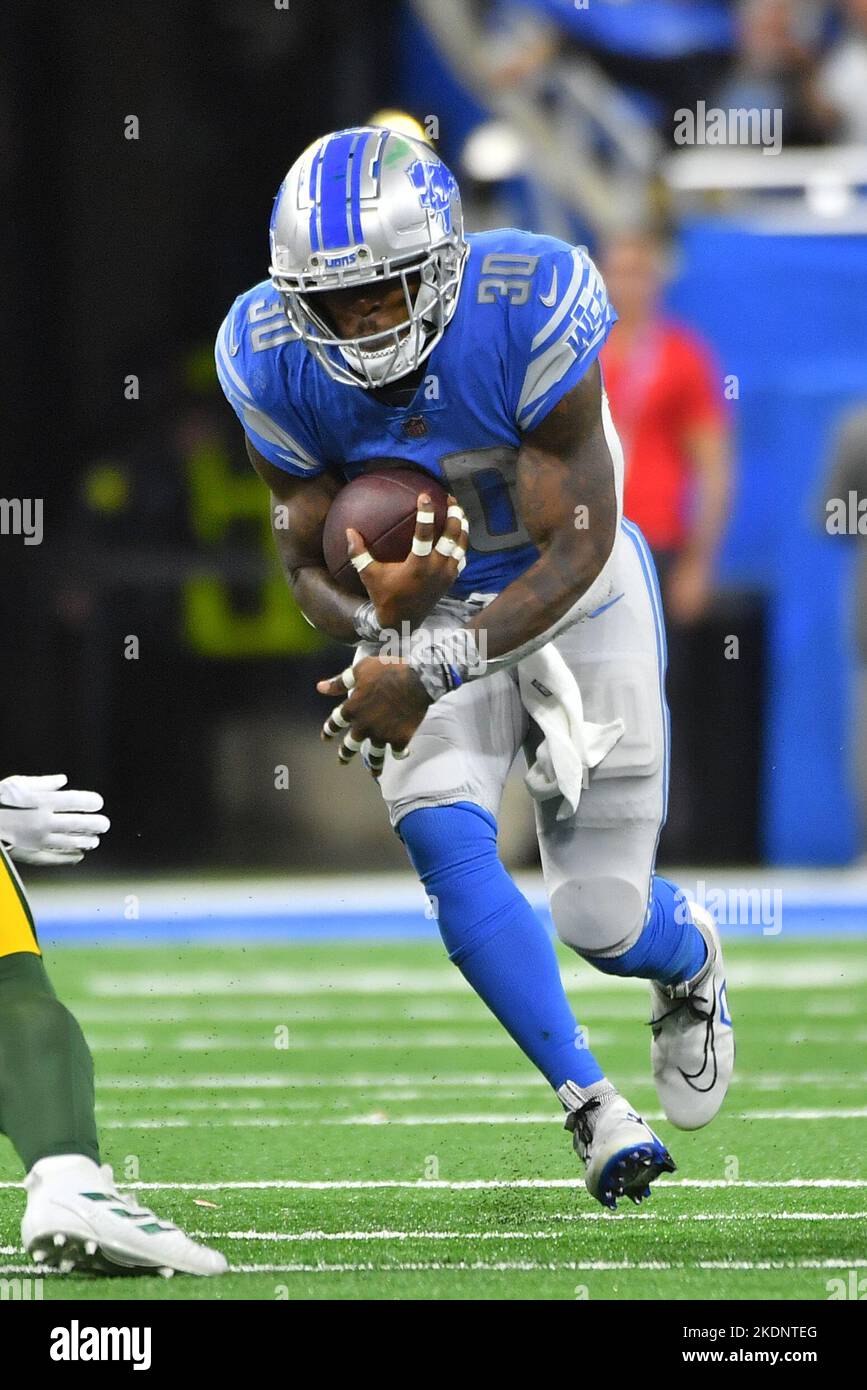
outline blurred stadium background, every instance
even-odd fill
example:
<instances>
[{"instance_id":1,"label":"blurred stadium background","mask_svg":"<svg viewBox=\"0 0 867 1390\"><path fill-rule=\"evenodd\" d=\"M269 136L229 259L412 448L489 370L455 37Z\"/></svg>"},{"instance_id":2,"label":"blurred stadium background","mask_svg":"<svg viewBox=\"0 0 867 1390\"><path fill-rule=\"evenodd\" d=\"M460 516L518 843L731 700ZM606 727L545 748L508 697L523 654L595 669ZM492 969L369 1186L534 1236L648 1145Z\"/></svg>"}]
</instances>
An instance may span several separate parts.
<instances>
[{"instance_id":1,"label":"blurred stadium background","mask_svg":"<svg viewBox=\"0 0 867 1390\"><path fill-rule=\"evenodd\" d=\"M103 850L78 876L133 872L402 867L402 851L379 817L375 791L357 771L342 774L312 738L322 714L312 681L339 660L299 618L274 567L261 492L217 387L210 354L214 330L234 294L266 273L265 226L276 185L297 151L317 133L396 107L422 122L463 181L470 228L508 220L589 244L598 255L624 229L651 224L671 235L665 306L703 342L731 437L735 482L712 599L688 636L692 679L674 711L683 775L675 779L668 860L706 865L847 865L862 853L857 784L860 655L853 574L859 546L826 536L821 501L850 416L867 402L867 120L862 72L867 70L867 5L773 1L534 0L296 1L286 7L229 0L118 7L98 0L79 13L62 6L14 7L4 16L2 176L15 217L6 224L4 496L45 497L45 541L36 547L4 535L1 767L69 770L75 781L103 788L115 824ZM677 110L702 103L783 109L782 150L676 144ZM504 820L509 861L531 869L535 856L526 812L515 794ZM292 788L275 791L274 767L290 766ZM720 657L727 635L740 639L737 660ZM128 659L127 635L139 637L139 659Z\"/></svg>"},{"instance_id":2,"label":"blurred stadium background","mask_svg":"<svg viewBox=\"0 0 867 1390\"><path fill-rule=\"evenodd\" d=\"M510 221L587 243L603 259L622 234L650 226L667 237L665 306L699 343L731 445L734 483L712 596L683 637L688 680L676 695L672 820L662 858L704 866L847 865L862 854L858 783L862 670L855 583L858 545L825 534L823 500L867 474L867 432L857 413L867 405L867 117L861 72L867 72L867 5L751 0L742 3L521 0L260 4L215 0L209 4L17 8L5 16L3 178L17 215L7 226L5 496L44 497L44 541L36 547L4 535L2 768L61 769L103 790L115 824L106 845L79 876L116 873L394 869L404 862L364 776L340 770L314 738L322 713L313 680L341 660L294 611L271 553L263 495L215 382L210 344L227 303L266 271L265 225L273 193L292 158L316 133L392 109L419 120L462 179L470 228ZM782 148L677 144L678 111L701 104L782 110ZM517 779L503 819L506 856L519 869L535 865L530 817ZM641 396L642 382L628 379L613 406ZM274 788L278 767L289 767L289 787Z\"/></svg>"},{"instance_id":3,"label":"blurred stadium background","mask_svg":"<svg viewBox=\"0 0 867 1390\"><path fill-rule=\"evenodd\" d=\"M449 1193L426 1210L432 1225L509 1226L487 1288L545 1291L550 1251L569 1252L558 1187L577 1179L570 1155L547 1132L508 1127L550 1122L537 1079L448 965L373 785L358 767L343 771L316 738L324 712L313 683L345 660L301 620L275 567L265 502L212 369L213 336L233 296L267 274L267 216L285 168L316 134L390 111L418 120L462 181L469 228L508 222L587 243L608 267L621 248L615 304L662 276L664 307L692 344L693 412L674 439L688 372L669 371L673 399L655 400L641 479L668 593L677 671L672 817L661 859L693 893L721 889L741 1027L737 1097L711 1132L680 1140L682 1170L714 1193L663 1192L646 1274L617 1225L556 1267L559 1293L592 1267L601 1296L825 1296L822 1269L860 1267L864 1033L867 758L867 560L856 505L867 493L867 4L862 0L412 0L152 0L147 6L92 0L87 6L17 5L0 14L0 178L3 184L3 498L44 498L43 543L2 534L0 773L57 771L104 793L114 827L95 857L69 875L28 874L40 928L55 979L94 1045L109 1155L160 1185L171 1179L417 1179L434 1153L445 1177L490 1180L476 1207ZM296 1290L366 1288L369 1230L324 1247L317 1228L424 1222L414 1193L361 1199L296 1192L294 1235L240 1237L233 1259L258 1255L266 1298L287 1254L298 1258ZM641 989L617 991L563 954L581 1014L652 1119ZM731 484L711 591L680 622L672 572L703 521L691 424L709 425ZM782 145L678 143L679 113L746 108L782 113ZM542 909L529 808L517 771L502 819L503 854ZM609 363L628 445L649 402L650 349ZM269 1189L212 1219L224 1226L287 1225L285 1198ZM385 1294L425 1291L446 1247L419 1241L411 1287L379 1269ZM849 536L828 535L827 501L855 496ZM701 1264L738 1251L732 1222L749 1222L752 1265ZM358 1122L391 1127L345 1145L319 1126ZM553 1191L506 1201L500 1179L526 1186L541 1174ZM17 1192L0 1193L0 1237L13 1241ZM789 1144L781 1119L810 1125L810 1145ZM328 1075L337 1043L356 1071L342 1079ZM159 1200L194 1226L177 1192ZM668 488L668 529L653 500ZM18 1179L5 1145L0 1177Z\"/></svg>"}]
</instances>

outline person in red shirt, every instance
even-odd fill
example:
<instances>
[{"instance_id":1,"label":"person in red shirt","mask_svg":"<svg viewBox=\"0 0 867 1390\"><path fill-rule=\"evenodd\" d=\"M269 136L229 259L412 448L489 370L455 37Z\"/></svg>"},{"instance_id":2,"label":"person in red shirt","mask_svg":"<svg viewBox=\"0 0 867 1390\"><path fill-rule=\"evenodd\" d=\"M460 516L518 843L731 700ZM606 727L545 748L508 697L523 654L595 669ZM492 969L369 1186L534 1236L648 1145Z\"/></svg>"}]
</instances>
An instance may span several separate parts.
<instances>
[{"instance_id":1,"label":"person in red shirt","mask_svg":"<svg viewBox=\"0 0 867 1390\"><path fill-rule=\"evenodd\" d=\"M669 858L689 858L689 829L698 806L697 741L701 736L701 671L695 656L697 632L712 600L715 557L729 510L731 487L731 458L722 376L706 346L694 331L664 315L659 305L667 267L663 243L651 233L629 232L614 238L603 252L602 266L610 297L620 319L599 356L613 417L624 446L626 461L624 512L641 528L653 552L659 574L667 620L669 652L668 695L676 734L672 752L672 797L663 850Z\"/></svg>"}]
</instances>

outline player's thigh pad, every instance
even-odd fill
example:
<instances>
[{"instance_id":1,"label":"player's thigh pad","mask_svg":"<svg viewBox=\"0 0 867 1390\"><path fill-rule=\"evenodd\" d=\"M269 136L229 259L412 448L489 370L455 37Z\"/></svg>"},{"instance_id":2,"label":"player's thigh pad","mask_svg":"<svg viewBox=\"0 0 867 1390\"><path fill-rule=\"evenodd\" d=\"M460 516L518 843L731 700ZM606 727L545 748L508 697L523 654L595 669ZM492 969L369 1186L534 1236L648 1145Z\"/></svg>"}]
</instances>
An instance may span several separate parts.
<instances>
[{"instance_id":1,"label":"player's thigh pad","mask_svg":"<svg viewBox=\"0 0 867 1390\"><path fill-rule=\"evenodd\" d=\"M513 678L506 671L465 685L431 705L409 746L409 757L396 759L388 752L379 784L394 827L405 814L417 809L471 800L497 818L506 778L526 732L526 716Z\"/></svg>"},{"instance_id":2,"label":"player's thigh pad","mask_svg":"<svg viewBox=\"0 0 867 1390\"><path fill-rule=\"evenodd\" d=\"M599 766L591 771L577 811L577 824L603 827L638 821L661 822L667 790L668 756L668 715L664 697L665 643L661 604L649 554L638 530L625 523L619 535L615 552L614 597L595 618L589 618L567 630L555 643L579 683L586 720L602 723L621 717L625 733ZM528 757L538 733L530 726Z\"/></svg>"},{"instance_id":3,"label":"player's thigh pad","mask_svg":"<svg viewBox=\"0 0 867 1390\"><path fill-rule=\"evenodd\" d=\"M644 540L627 525L617 539L615 600L605 610L568 630L556 643L579 683L586 719L603 723L620 716L626 725L623 737L599 767L592 771L574 818L557 822L557 798L537 806L537 825L543 869L554 923L563 941L586 954L619 954L635 942L644 924L657 843L667 796L668 754L667 711L664 700L664 635L660 601ZM539 732L531 727L526 745L527 757L532 759Z\"/></svg>"}]
</instances>

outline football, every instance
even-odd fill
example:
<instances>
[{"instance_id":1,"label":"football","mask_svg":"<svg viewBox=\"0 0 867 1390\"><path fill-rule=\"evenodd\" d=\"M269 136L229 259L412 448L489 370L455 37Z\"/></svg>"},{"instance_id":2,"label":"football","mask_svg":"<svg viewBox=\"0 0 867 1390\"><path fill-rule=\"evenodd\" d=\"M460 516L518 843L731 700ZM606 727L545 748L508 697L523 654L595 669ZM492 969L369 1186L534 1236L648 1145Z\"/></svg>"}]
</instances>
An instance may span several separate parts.
<instances>
[{"instance_id":1,"label":"football","mask_svg":"<svg viewBox=\"0 0 867 1390\"><path fill-rule=\"evenodd\" d=\"M383 562L401 562L410 551L416 521L417 499L422 491L431 497L437 536L445 524L447 509L447 493L440 483L428 474L405 465L385 466L377 460L377 466L346 484L336 496L327 514L323 537L323 553L329 571L342 590L363 596L366 591L349 558L345 530L351 526L360 533L374 559Z\"/></svg>"}]
</instances>

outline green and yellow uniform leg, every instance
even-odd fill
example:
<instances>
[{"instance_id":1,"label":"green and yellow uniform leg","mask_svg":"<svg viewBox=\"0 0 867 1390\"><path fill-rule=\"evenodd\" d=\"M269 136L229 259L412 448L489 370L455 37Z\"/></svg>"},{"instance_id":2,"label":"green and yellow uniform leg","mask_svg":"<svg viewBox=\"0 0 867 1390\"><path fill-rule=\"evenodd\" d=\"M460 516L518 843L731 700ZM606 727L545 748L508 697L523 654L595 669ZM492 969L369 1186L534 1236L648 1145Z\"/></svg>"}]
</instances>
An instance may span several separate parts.
<instances>
[{"instance_id":1,"label":"green and yellow uniform leg","mask_svg":"<svg viewBox=\"0 0 867 1390\"><path fill-rule=\"evenodd\" d=\"M17 873L0 847L0 1131L8 1136L27 1170L40 1158L62 1154L79 1153L100 1161L95 1121L92 1058L78 1023L56 996L45 969L29 905Z\"/></svg>"}]
</instances>

